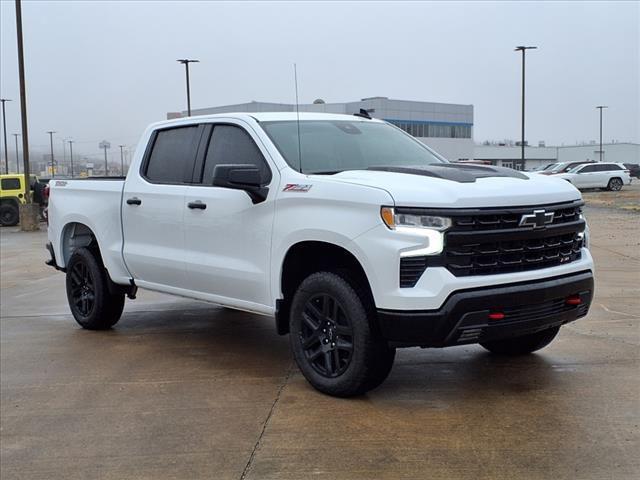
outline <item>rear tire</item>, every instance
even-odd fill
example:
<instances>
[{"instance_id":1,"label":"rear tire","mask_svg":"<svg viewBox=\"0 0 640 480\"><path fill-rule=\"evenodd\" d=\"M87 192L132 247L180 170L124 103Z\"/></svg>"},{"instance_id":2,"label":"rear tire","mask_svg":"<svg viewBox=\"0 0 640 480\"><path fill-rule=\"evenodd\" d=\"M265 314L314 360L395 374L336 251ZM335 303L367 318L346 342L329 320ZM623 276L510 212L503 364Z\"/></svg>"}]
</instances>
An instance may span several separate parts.
<instances>
[{"instance_id":1,"label":"rear tire","mask_svg":"<svg viewBox=\"0 0 640 480\"><path fill-rule=\"evenodd\" d=\"M541 349L550 344L559 332L560 327L558 326L527 335L488 342L481 342L480 345L489 351L495 354L515 356L528 354Z\"/></svg>"},{"instance_id":2,"label":"rear tire","mask_svg":"<svg viewBox=\"0 0 640 480\"><path fill-rule=\"evenodd\" d=\"M17 207L9 203L4 204L0 205L0 224L3 226L14 226L18 224L19 220L19 211Z\"/></svg>"},{"instance_id":3,"label":"rear tire","mask_svg":"<svg viewBox=\"0 0 640 480\"><path fill-rule=\"evenodd\" d=\"M67 297L72 314L79 325L86 329L93 330L107 330L117 323L121 316L124 306L125 295L120 293L115 294L109 293L107 273L98 254L94 254L89 248L79 248L72 255L67 265L66 282Z\"/></svg>"},{"instance_id":4,"label":"rear tire","mask_svg":"<svg viewBox=\"0 0 640 480\"><path fill-rule=\"evenodd\" d=\"M619 191L622 189L623 183L621 179L617 177L615 178L611 178L608 183L607 188L610 191Z\"/></svg>"},{"instance_id":5,"label":"rear tire","mask_svg":"<svg viewBox=\"0 0 640 480\"><path fill-rule=\"evenodd\" d=\"M364 293L357 293L357 287L337 274L328 272L317 272L306 278L300 285L293 297L290 313L290 341L295 361L304 376L314 388L325 394L340 397L349 397L363 394L381 384L389 374L395 357L395 349L390 347L371 327L370 320L374 314L373 304Z\"/></svg>"}]
</instances>

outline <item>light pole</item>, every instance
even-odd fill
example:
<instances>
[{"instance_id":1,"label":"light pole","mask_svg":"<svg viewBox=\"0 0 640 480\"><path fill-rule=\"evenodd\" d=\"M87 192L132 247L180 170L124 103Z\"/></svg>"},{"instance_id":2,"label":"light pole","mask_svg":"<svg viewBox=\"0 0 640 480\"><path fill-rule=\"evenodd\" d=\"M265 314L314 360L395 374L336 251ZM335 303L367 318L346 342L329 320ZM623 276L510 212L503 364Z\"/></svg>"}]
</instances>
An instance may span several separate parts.
<instances>
[{"instance_id":1,"label":"light pole","mask_svg":"<svg viewBox=\"0 0 640 480\"><path fill-rule=\"evenodd\" d=\"M66 165L66 144L68 139L66 138L61 139L61 140L63 148L63 160L62 165Z\"/></svg>"},{"instance_id":2,"label":"light pole","mask_svg":"<svg viewBox=\"0 0 640 480\"><path fill-rule=\"evenodd\" d=\"M191 116L190 87L189 72L189 63L199 63L199 60L191 59L178 59L177 62L185 65L186 81L187 103L187 112L188 116Z\"/></svg>"},{"instance_id":3,"label":"light pole","mask_svg":"<svg viewBox=\"0 0 640 480\"><path fill-rule=\"evenodd\" d=\"M73 162L73 145L74 141L73 140L69 140L68 143L69 143L70 151L70 171L72 179L74 177Z\"/></svg>"},{"instance_id":4,"label":"light pole","mask_svg":"<svg viewBox=\"0 0 640 480\"><path fill-rule=\"evenodd\" d=\"M5 102L13 100L1 98L0 100L2 108L3 135L4 139L5 166L5 173L9 174L8 163L8 157L7 140L6 123Z\"/></svg>"},{"instance_id":5,"label":"light pole","mask_svg":"<svg viewBox=\"0 0 640 480\"><path fill-rule=\"evenodd\" d=\"M53 134L58 132L54 131L48 131L45 133L49 134L50 138L50 154L51 158L52 178L56 177L55 176L55 164L54 160L53 141Z\"/></svg>"},{"instance_id":6,"label":"light pole","mask_svg":"<svg viewBox=\"0 0 640 480\"><path fill-rule=\"evenodd\" d=\"M600 160L598 161L602 162L603 160L603 147L602 143L603 119L603 109L608 108L608 106L600 105L601 106L596 106L596 109L599 109L599 121L600 119L599 126L599 156Z\"/></svg>"},{"instance_id":7,"label":"light pole","mask_svg":"<svg viewBox=\"0 0 640 480\"><path fill-rule=\"evenodd\" d=\"M16 158L16 162L17 172L15 173L20 173L19 151L18 144L18 137L20 137L20 134L14 133L15 134L11 134L15 137L15 144Z\"/></svg>"},{"instance_id":8,"label":"light pole","mask_svg":"<svg viewBox=\"0 0 640 480\"><path fill-rule=\"evenodd\" d=\"M106 150L110 148L110 142L103 140L103 141L99 143L99 148L102 148L104 151L105 173L105 176L108 176L107 152L108 151Z\"/></svg>"},{"instance_id":9,"label":"light pole","mask_svg":"<svg viewBox=\"0 0 640 480\"><path fill-rule=\"evenodd\" d=\"M119 145L120 150L121 162L121 175L124 176L124 153L123 151L124 145Z\"/></svg>"},{"instance_id":10,"label":"light pole","mask_svg":"<svg viewBox=\"0 0 640 480\"><path fill-rule=\"evenodd\" d=\"M524 169L525 167L525 54L526 50L533 49L537 49L537 46L517 46L514 51L522 51L522 98L521 115L522 113L521 122L521 168Z\"/></svg>"}]
</instances>

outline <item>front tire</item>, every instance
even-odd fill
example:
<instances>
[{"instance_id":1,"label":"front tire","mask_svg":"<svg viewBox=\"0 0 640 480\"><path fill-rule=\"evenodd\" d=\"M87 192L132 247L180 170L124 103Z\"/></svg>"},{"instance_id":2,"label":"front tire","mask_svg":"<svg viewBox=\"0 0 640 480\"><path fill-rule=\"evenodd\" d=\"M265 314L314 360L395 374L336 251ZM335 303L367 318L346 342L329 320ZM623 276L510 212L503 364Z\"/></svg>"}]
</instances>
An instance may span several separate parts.
<instances>
[{"instance_id":1,"label":"front tire","mask_svg":"<svg viewBox=\"0 0 640 480\"><path fill-rule=\"evenodd\" d=\"M87 248L79 248L72 255L67 265L66 282L67 297L72 314L79 325L86 329L93 330L105 330L110 328L118 322L124 307L124 294L119 293L115 294L109 292L107 274L99 256Z\"/></svg>"},{"instance_id":2,"label":"front tire","mask_svg":"<svg viewBox=\"0 0 640 480\"><path fill-rule=\"evenodd\" d=\"M616 177L617 178L611 178L608 183L607 188L610 191L619 191L622 189L623 183L621 179Z\"/></svg>"},{"instance_id":3,"label":"front tire","mask_svg":"<svg viewBox=\"0 0 640 480\"><path fill-rule=\"evenodd\" d=\"M337 274L328 272L318 272L307 277L300 285L293 298L290 312L290 340L294 358L301 372L313 387L326 394L339 397L349 397L363 394L381 384L387 377L392 367L396 350L388 346L371 327L370 320L374 312L372 303L363 292L358 293L355 286Z\"/></svg>"},{"instance_id":4,"label":"front tire","mask_svg":"<svg viewBox=\"0 0 640 480\"><path fill-rule=\"evenodd\" d=\"M532 334L487 342L481 342L480 345L494 354L514 356L528 354L541 349L550 344L559 332L560 326L539 331Z\"/></svg>"}]
</instances>

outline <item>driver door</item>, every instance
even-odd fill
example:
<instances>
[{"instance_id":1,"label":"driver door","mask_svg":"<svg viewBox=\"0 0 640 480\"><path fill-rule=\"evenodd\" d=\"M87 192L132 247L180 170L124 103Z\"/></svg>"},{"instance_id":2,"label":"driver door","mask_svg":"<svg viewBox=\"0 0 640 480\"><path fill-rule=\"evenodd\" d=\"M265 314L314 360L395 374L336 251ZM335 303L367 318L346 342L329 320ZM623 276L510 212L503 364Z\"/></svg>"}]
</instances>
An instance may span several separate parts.
<instances>
[{"instance_id":1,"label":"driver door","mask_svg":"<svg viewBox=\"0 0 640 480\"><path fill-rule=\"evenodd\" d=\"M262 185L273 186L280 177L276 168L271 168L267 160L268 154L250 128L242 124L229 122L208 125L194 173L193 185L187 187L183 207L185 235L186 288L200 293L208 300L251 310L260 310L260 306L270 306L273 302L270 290L269 272L270 268L271 235L275 209L275 191L272 187L266 199L254 204L246 191L211 185L215 165L254 165L261 171Z\"/></svg>"}]
</instances>

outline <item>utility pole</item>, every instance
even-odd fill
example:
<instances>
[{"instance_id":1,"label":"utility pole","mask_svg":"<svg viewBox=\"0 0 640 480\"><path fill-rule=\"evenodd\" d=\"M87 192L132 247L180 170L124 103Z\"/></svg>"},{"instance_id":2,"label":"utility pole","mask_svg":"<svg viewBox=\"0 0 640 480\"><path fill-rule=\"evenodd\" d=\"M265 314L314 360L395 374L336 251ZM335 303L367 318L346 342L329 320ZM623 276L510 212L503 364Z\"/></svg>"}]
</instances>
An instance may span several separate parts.
<instances>
[{"instance_id":1,"label":"utility pole","mask_svg":"<svg viewBox=\"0 0 640 480\"><path fill-rule=\"evenodd\" d=\"M13 136L15 137L15 141L16 161L16 165L17 169L16 173L20 173L19 151L18 144L18 137L20 137L20 134L14 133Z\"/></svg>"},{"instance_id":2,"label":"utility pole","mask_svg":"<svg viewBox=\"0 0 640 480\"><path fill-rule=\"evenodd\" d=\"M70 168L71 178L75 177L74 176L73 161L73 145L74 141L73 140L69 140L68 143L69 143L70 151Z\"/></svg>"},{"instance_id":3,"label":"utility pole","mask_svg":"<svg viewBox=\"0 0 640 480\"><path fill-rule=\"evenodd\" d=\"M53 138L52 138L54 133L58 133L55 131L48 131L45 133L49 134L50 138L50 154L51 158L52 178L56 177L55 176L55 164L54 157L53 142Z\"/></svg>"},{"instance_id":4,"label":"utility pole","mask_svg":"<svg viewBox=\"0 0 640 480\"><path fill-rule=\"evenodd\" d=\"M189 67L189 63L199 63L199 60L191 59L178 59L177 62L185 65L186 81L187 105L187 115L191 117L191 111L190 90Z\"/></svg>"},{"instance_id":5,"label":"utility pole","mask_svg":"<svg viewBox=\"0 0 640 480\"><path fill-rule=\"evenodd\" d=\"M29 157L28 131L27 112L26 89L26 84L24 62L24 52L22 23L21 0L15 0L16 28L19 78L20 92L21 117L23 155L23 169L25 181L25 204L20 205L19 216L20 214L20 227L22 231L37 231L39 228L39 205L32 203L31 183Z\"/></svg>"},{"instance_id":6,"label":"utility pole","mask_svg":"<svg viewBox=\"0 0 640 480\"><path fill-rule=\"evenodd\" d=\"M525 165L525 54L526 50L533 49L537 49L537 46L517 46L514 51L522 51L522 74L521 113L521 167L524 171Z\"/></svg>"},{"instance_id":7,"label":"utility pole","mask_svg":"<svg viewBox=\"0 0 640 480\"><path fill-rule=\"evenodd\" d=\"M9 174L8 159L7 137L6 126L6 122L5 103L12 100L8 99L0 98L2 112L3 132L4 142L5 164L5 173Z\"/></svg>"},{"instance_id":8,"label":"utility pole","mask_svg":"<svg viewBox=\"0 0 640 480\"><path fill-rule=\"evenodd\" d=\"M124 145L119 145L120 150L121 162L121 175L124 176L124 153L123 151Z\"/></svg>"},{"instance_id":9,"label":"utility pole","mask_svg":"<svg viewBox=\"0 0 640 480\"><path fill-rule=\"evenodd\" d=\"M602 162L603 160L603 142L602 138L603 138L602 134L603 130L603 109L608 108L608 106L600 105L601 106L596 106L596 109L599 109L599 121L600 119L599 126L599 161Z\"/></svg>"}]
</instances>

